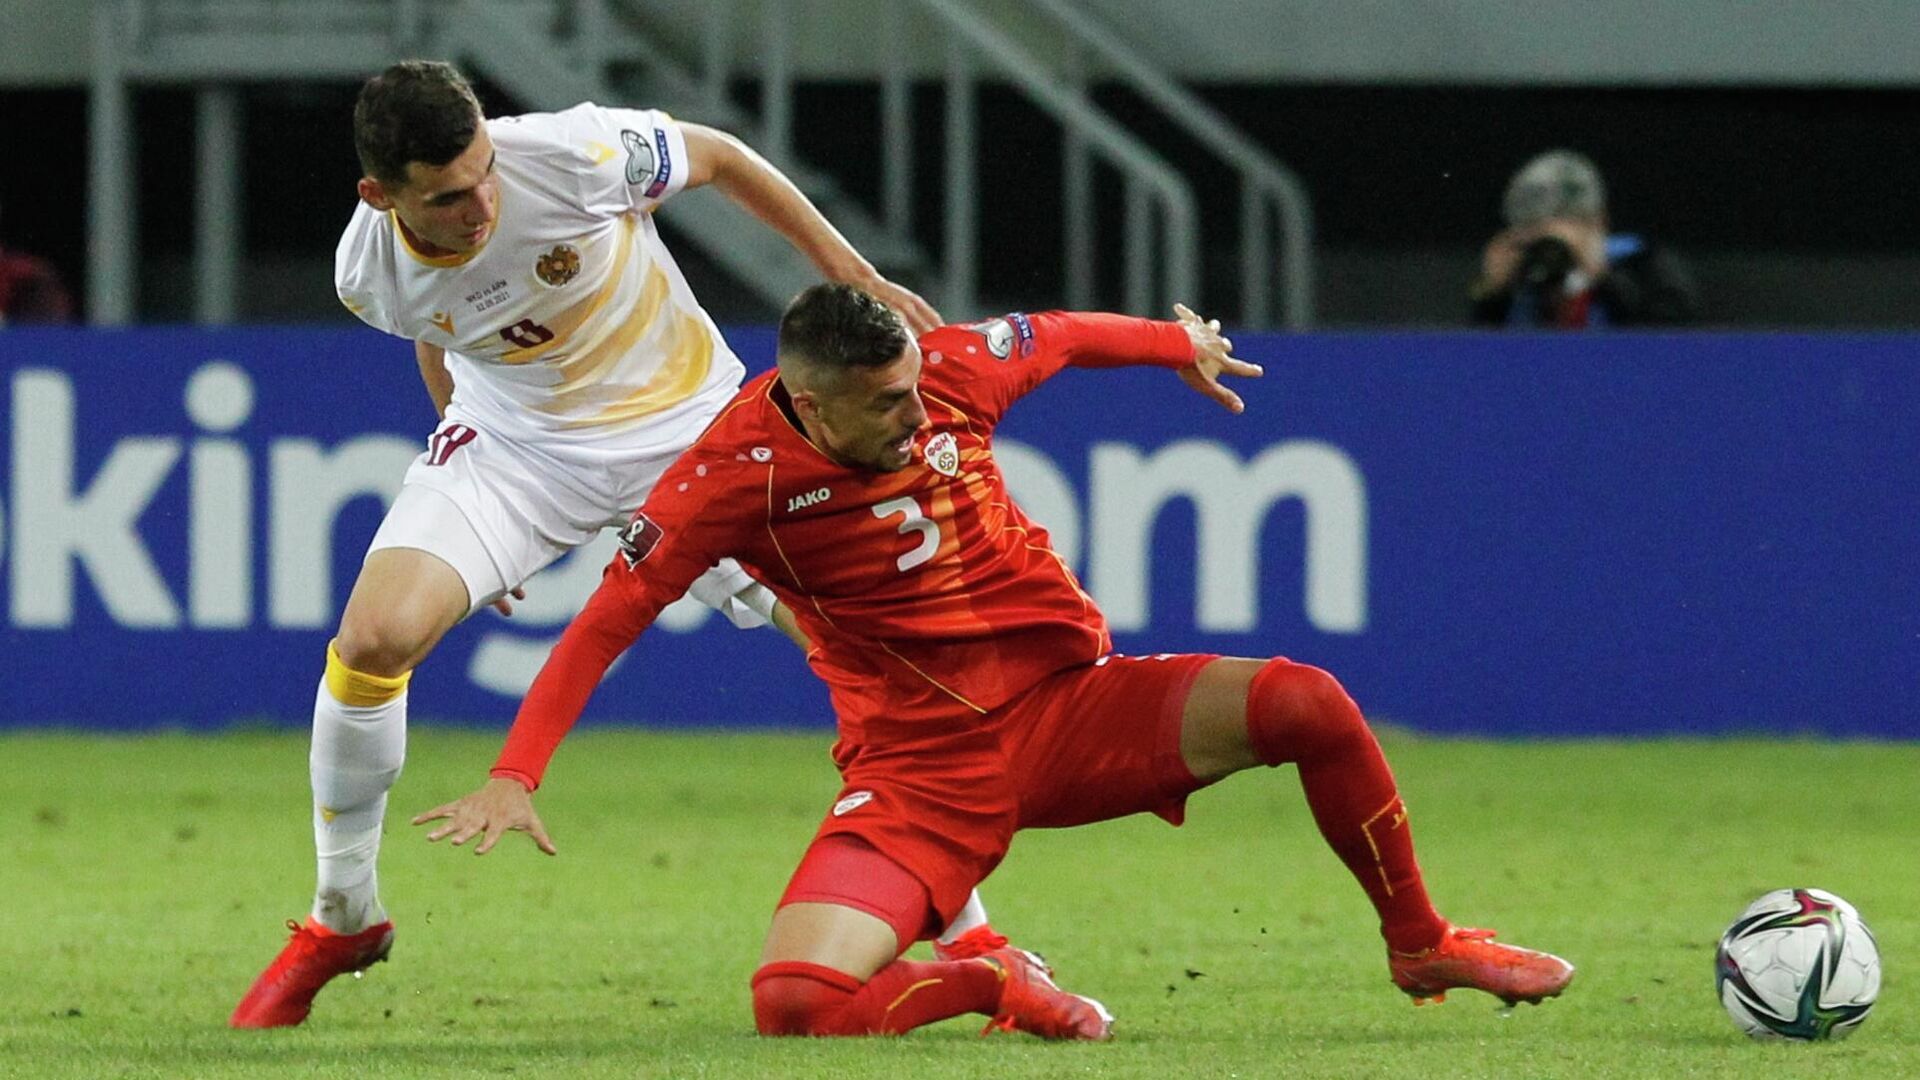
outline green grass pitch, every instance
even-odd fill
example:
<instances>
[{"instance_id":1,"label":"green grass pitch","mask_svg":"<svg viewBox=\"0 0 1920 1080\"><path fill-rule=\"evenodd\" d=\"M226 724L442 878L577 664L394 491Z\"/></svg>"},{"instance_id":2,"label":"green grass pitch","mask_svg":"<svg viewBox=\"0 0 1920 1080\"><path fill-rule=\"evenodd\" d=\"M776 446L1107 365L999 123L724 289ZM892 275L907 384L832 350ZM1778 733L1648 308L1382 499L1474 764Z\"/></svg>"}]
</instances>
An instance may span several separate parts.
<instances>
[{"instance_id":1,"label":"green grass pitch","mask_svg":"<svg viewBox=\"0 0 1920 1080\"><path fill-rule=\"evenodd\" d=\"M1581 971L1565 998L1503 1018L1491 998L1459 991L1443 1006L1415 1009L1390 986L1365 899L1317 837L1289 770L1241 775L1193 799L1188 826L1176 830L1144 817L1071 832L1026 833L984 891L997 926L1052 959L1063 985L1102 998L1119 1018L1112 1044L1056 1046L1018 1035L979 1040L974 1017L886 1040L760 1040L752 1034L747 985L773 901L836 788L823 737L583 731L564 747L537 802L562 852L549 860L518 836L487 857L427 844L406 819L479 783L498 737L419 726L391 806L381 882L399 928L393 961L325 990L305 1028L236 1034L222 1026L238 995L284 939L279 920L302 914L311 885L304 733L126 738L18 734L0 739L9 777L0 860L0 1076L9 1077L1051 1077L1072 1074L1124 1077L1896 1077L1920 1067L1920 1008L1908 959L1920 954L1920 746L1767 741L1507 744L1389 736L1433 894L1450 917L1571 957ZM1799 883L1826 887L1855 902L1879 936L1886 973L1880 1007L1851 1041L1813 1046L1751 1043L1731 1027L1712 994L1711 955L1718 931L1763 890Z\"/></svg>"}]
</instances>

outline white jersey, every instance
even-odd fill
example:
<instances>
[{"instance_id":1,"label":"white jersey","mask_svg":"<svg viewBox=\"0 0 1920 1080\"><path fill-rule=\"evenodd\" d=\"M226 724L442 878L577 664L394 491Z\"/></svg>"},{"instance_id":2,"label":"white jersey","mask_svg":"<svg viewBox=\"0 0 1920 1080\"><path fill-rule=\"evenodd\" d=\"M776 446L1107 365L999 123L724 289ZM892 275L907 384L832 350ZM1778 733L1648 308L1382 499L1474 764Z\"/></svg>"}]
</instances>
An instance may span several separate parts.
<instances>
[{"instance_id":1,"label":"white jersey","mask_svg":"<svg viewBox=\"0 0 1920 1080\"><path fill-rule=\"evenodd\" d=\"M647 421L696 398L722 403L740 383L745 371L698 302L658 234L650 212L685 185L688 166L684 136L674 120L659 111L604 108L588 103L557 113L487 119L497 156L499 203L494 230L476 252L433 258L415 252L393 214L360 203L336 251L335 282L341 301L359 318L381 331L445 348L455 390L451 410L505 436L536 442L645 444Z\"/></svg>"}]
</instances>

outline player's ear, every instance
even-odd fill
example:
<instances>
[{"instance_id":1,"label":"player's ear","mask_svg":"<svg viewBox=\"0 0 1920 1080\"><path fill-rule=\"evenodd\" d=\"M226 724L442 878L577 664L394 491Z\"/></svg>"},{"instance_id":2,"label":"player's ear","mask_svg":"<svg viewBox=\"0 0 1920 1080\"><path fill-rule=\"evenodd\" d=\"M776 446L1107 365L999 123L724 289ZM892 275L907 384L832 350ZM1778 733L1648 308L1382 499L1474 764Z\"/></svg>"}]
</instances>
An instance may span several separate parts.
<instances>
[{"instance_id":1,"label":"player's ear","mask_svg":"<svg viewBox=\"0 0 1920 1080\"><path fill-rule=\"evenodd\" d=\"M790 398L797 416L804 421L817 423L820 419L820 411L818 399L812 391L799 391L791 394Z\"/></svg>"},{"instance_id":2,"label":"player's ear","mask_svg":"<svg viewBox=\"0 0 1920 1080\"><path fill-rule=\"evenodd\" d=\"M375 178L363 176L357 183L357 193L361 199L378 211L386 212L394 209L394 202L383 184Z\"/></svg>"}]
</instances>

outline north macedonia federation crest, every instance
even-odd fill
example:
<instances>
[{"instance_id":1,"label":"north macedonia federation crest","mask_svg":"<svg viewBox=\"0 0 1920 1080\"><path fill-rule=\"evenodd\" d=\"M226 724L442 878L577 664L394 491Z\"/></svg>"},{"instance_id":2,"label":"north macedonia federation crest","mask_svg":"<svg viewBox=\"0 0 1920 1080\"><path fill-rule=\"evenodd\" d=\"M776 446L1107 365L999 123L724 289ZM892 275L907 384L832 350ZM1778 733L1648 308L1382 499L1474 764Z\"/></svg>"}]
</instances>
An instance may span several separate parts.
<instances>
[{"instance_id":1,"label":"north macedonia federation crest","mask_svg":"<svg viewBox=\"0 0 1920 1080\"><path fill-rule=\"evenodd\" d=\"M957 477L960 470L960 455L955 436L950 432L942 432L929 439L925 445L923 452L924 459L930 468L947 477Z\"/></svg>"},{"instance_id":2,"label":"north macedonia federation crest","mask_svg":"<svg viewBox=\"0 0 1920 1080\"><path fill-rule=\"evenodd\" d=\"M564 243L558 245L550 252L540 255L536 262L535 272L539 279L547 285L556 287L565 285L576 277L581 267L580 253L572 246Z\"/></svg>"}]
</instances>

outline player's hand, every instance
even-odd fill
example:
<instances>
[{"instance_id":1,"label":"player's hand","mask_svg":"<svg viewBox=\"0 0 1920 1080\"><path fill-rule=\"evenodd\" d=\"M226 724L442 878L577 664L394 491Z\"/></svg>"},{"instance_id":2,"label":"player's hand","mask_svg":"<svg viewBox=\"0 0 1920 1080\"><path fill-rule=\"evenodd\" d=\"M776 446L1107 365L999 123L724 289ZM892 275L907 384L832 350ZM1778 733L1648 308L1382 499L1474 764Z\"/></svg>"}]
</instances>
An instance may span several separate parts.
<instances>
[{"instance_id":1,"label":"player's hand","mask_svg":"<svg viewBox=\"0 0 1920 1080\"><path fill-rule=\"evenodd\" d=\"M901 315L909 330L916 338L944 324L940 314L925 300L916 293L876 274L872 279L856 283L861 288L888 305Z\"/></svg>"},{"instance_id":2,"label":"player's hand","mask_svg":"<svg viewBox=\"0 0 1920 1080\"><path fill-rule=\"evenodd\" d=\"M508 595L497 598L490 606L503 616L511 617L513 613L513 608L511 600L524 600L526 595L523 587L516 587L511 589Z\"/></svg>"},{"instance_id":3,"label":"player's hand","mask_svg":"<svg viewBox=\"0 0 1920 1080\"><path fill-rule=\"evenodd\" d=\"M447 821L427 835L431 843L450 837L456 847L477 836L483 837L474 850L476 855L484 855L509 831L526 831L541 851L553 856L557 851L533 807L530 793L517 781L507 778L491 778L482 788L460 799L417 815L411 823L416 826L443 819Z\"/></svg>"},{"instance_id":4,"label":"player's hand","mask_svg":"<svg viewBox=\"0 0 1920 1080\"><path fill-rule=\"evenodd\" d=\"M1223 374L1239 377L1260 377L1263 373L1263 367L1236 359L1231 355L1232 343L1220 334L1220 323L1216 320L1205 321L1183 304L1175 303L1174 312L1193 344L1195 357L1193 366L1179 370L1180 378L1197 391L1217 401L1236 415L1244 410L1244 401L1235 393L1219 383L1219 376Z\"/></svg>"}]
</instances>

